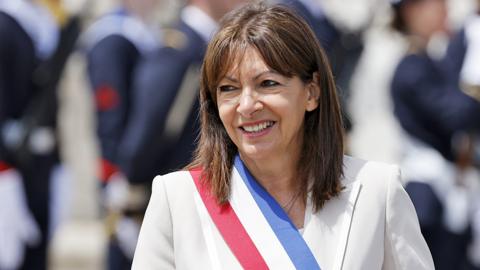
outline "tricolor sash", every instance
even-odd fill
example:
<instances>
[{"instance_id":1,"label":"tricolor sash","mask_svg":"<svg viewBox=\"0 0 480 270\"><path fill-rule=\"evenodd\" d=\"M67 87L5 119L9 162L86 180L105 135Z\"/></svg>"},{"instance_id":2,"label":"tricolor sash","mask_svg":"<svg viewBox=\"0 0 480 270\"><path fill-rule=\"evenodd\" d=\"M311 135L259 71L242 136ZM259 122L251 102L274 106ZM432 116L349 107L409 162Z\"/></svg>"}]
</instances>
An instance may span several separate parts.
<instances>
[{"instance_id":1,"label":"tricolor sash","mask_svg":"<svg viewBox=\"0 0 480 270\"><path fill-rule=\"evenodd\" d=\"M216 201L215 197L211 195L209 189L201 180L202 170L191 170L190 172L194 181L201 198L207 209L210 216L226 242L237 259L244 269L269 269L249 236L248 235L228 201L225 205L220 206Z\"/></svg>"},{"instance_id":2,"label":"tricolor sash","mask_svg":"<svg viewBox=\"0 0 480 270\"><path fill-rule=\"evenodd\" d=\"M232 252L244 269L320 269L319 265L306 242L282 208L275 200L253 177L238 156L235 159L235 167L232 174L231 185L232 196L226 205L219 206L207 187L200 181L201 171L197 170L190 171L202 201L213 222Z\"/></svg>"}]
</instances>

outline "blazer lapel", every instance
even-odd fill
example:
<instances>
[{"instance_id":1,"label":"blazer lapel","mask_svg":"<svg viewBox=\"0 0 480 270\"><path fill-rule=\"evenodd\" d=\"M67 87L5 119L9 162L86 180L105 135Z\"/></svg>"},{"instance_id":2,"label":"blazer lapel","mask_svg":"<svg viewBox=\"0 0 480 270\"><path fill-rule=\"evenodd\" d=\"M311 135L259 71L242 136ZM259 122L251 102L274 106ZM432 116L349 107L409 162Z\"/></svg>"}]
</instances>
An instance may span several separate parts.
<instances>
[{"instance_id":1,"label":"blazer lapel","mask_svg":"<svg viewBox=\"0 0 480 270\"><path fill-rule=\"evenodd\" d=\"M357 200L361 191L362 185L360 181L353 182L352 179L345 178L341 180L346 188L342 191L339 196L326 203L323 209L316 213L312 213L312 207L310 199L308 202L306 213L304 231L303 237L309 246L318 262L325 269L334 269L332 270L342 269L345 254L348 244L348 240L352 221L355 210Z\"/></svg>"}]
</instances>

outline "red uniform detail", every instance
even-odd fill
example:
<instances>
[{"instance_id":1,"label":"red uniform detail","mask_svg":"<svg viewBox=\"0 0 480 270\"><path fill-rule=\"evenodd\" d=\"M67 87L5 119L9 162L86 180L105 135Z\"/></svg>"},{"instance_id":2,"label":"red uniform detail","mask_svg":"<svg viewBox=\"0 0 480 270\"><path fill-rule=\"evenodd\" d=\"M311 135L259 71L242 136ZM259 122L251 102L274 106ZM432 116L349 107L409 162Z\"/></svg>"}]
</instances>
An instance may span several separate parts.
<instances>
[{"instance_id":1,"label":"red uniform detail","mask_svg":"<svg viewBox=\"0 0 480 270\"><path fill-rule=\"evenodd\" d=\"M0 161L0 172L5 171L9 169L14 168L5 162L1 161Z\"/></svg>"},{"instance_id":2,"label":"red uniform detail","mask_svg":"<svg viewBox=\"0 0 480 270\"><path fill-rule=\"evenodd\" d=\"M100 162L100 179L104 184L108 183L109 180L111 176L115 173L119 171L119 168L114 164L107 160L103 159Z\"/></svg>"},{"instance_id":3,"label":"red uniform detail","mask_svg":"<svg viewBox=\"0 0 480 270\"><path fill-rule=\"evenodd\" d=\"M105 111L110 110L115 107L119 104L119 96L117 92L114 88L109 85L103 85L99 87L98 87L95 92L95 97L97 108L100 111Z\"/></svg>"}]
</instances>

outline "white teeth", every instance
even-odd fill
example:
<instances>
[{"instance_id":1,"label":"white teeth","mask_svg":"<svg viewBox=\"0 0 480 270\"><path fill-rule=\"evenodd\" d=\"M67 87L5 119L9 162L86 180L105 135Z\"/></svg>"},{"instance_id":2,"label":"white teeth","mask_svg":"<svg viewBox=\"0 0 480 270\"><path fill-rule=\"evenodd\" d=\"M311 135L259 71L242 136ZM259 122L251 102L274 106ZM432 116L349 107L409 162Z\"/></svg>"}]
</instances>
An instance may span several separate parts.
<instances>
[{"instance_id":1,"label":"white teeth","mask_svg":"<svg viewBox=\"0 0 480 270\"><path fill-rule=\"evenodd\" d=\"M270 121L267 121L256 125L248 126L243 126L243 129L248 132L259 132L267 128L268 127L272 126L274 122Z\"/></svg>"}]
</instances>

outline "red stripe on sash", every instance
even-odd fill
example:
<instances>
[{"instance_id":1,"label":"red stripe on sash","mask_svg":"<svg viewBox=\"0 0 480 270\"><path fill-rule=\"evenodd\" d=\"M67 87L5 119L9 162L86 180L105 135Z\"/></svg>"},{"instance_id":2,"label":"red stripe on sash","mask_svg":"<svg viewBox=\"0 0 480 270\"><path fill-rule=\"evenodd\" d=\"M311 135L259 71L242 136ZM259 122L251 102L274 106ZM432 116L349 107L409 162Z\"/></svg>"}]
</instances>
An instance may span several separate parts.
<instances>
[{"instance_id":1,"label":"red stripe on sash","mask_svg":"<svg viewBox=\"0 0 480 270\"><path fill-rule=\"evenodd\" d=\"M198 170L190 170L190 173L194 181L201 198L218 230L222 233L223 238L233 253L244 269L253 269L257 270L265 269L269 269L266 263L238 218L229 202L221 206L217 204L216 199L210 194L210 190L200 181L202 170L196 169Z\"/></svg>"}]
</instances>

